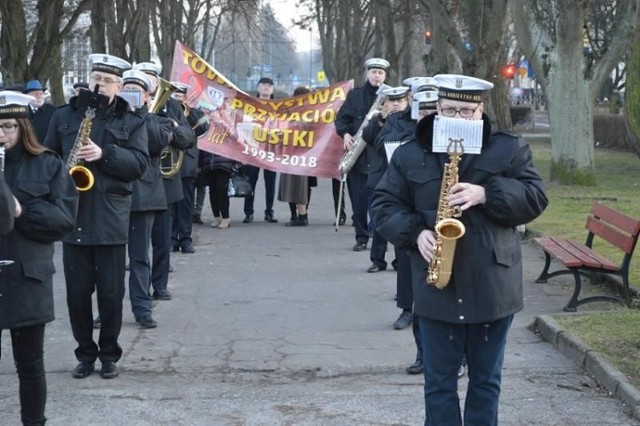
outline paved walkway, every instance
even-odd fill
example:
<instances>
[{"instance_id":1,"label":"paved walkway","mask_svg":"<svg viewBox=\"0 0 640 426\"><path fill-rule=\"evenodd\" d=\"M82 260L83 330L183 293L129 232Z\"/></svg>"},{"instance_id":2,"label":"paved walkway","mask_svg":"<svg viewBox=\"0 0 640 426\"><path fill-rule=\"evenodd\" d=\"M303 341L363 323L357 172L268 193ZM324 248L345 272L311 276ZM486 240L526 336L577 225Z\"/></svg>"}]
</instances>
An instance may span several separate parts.
<instances>
[{"instance_id":1,"label":"paved walkway","mask_svg":"<svg viewBox=\"0 0 640 426\"><path fill-rule=\"evenodd\" d=\"M404 368L414 360L415 352L411 330L394 331L391 325L400 312L394 304L395 272L387 271L375 274L364 273L369 264L368 252L352 253L353 229L348 226L334 232L330 182L324 178L314 190L309 215L310 227L288 228L282 225L289 217L287 205L277 203L278 225L262 222L263 180L259 179L256 222L242 225L242 201L232 200L232 227L222 231L203 224L194 228L196 254L172 256L175 271L168 286L175 299L155 304L154 315L160 327L141 331L133 321L127 295L121 342L124 349L120 377L105 381L96 374L85 380L72 379L70 372L76 363L65 301L60 250L56 254L57 273L55 277L57 319L46 330L45 356L49 391L47 414L50 426L97 425L421 425L424 419L421 377L405 375ZM533 284L542 260L539 251L525 243L525 310L516 316L507 348L500 413L501 425L638 425L620 401L609 396L570 360L526 328L537 314L561 312L571 286ZM0 425L19 425L17 384L7 332L3 333L3 358L0 364ZM462 396L467 385L464 379L459 382Z\"/></svg>"}]
</instances>

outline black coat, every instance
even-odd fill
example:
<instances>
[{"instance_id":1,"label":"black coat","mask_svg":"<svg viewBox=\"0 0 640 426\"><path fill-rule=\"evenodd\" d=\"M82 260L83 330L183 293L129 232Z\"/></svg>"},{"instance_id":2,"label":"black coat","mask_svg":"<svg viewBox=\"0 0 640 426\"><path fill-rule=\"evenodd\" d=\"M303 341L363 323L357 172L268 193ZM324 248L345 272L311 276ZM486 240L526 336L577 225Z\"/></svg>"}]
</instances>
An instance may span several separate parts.
<instances>
[{"instance_id":1,"label":"black coat","mask_svg":"<svg viewBox=\"0 0 640 426\"><path fill-rule=\"evenodd\" d=\"M416 139L399 147L394 154L387 170L374 192L372 206L377 231L396 247L410 249L415 310L419 316L451 323L481 323L503 318L523 309L522 259L519 235L515 227L533 220L541 214L548 204L542 180L533 165L531 151L521 138L505 133L492 133L486 117L482 153L478 155L464 155L460 163L459 180L484 186L486 193L486 202L465 211L460 219L466 228L466 234L456 242L452 281L442 290L425 283L428 265L417 249L416 243L418 235L425 229L434 230L444 165L448 160L448 155L431 153L433 115L420 120L416 130Z\"/></svg>"},{"instance_id":2,"label":"black coat","mask_svg":"<svg viewBox=\"0 0 640 426\"><path fill-rule=\"evenodd\" d=\"M194 133L185 116L181 104L170 97L164 109L159 115L168 117L173 120L177 125L172 126L172 131L173 137L169 145L184 151L187 150L195 145L195 140ZM163 178L167 204L173 203L182 200L184 197L181 176L181 172L177 172L174 176L167 178ZM189 161L185 152L185 162Z\"/></svg>"},{"instance_id":3,"label":"black coat","mask_svg":"<svg viewBox=\"0 0 640 426\"><path fill-rule=\"evenodd\" d=\"M404 143L413 140L416 126L416 121L411 118L411 108L388 115L383 127L377 132L371 145L369 157L370 163L367 185L368 190L374 190L387 168L388 162L385 147L385 143L390 142L399 142ZM369 143L369 139L365 140Z\"/></svg>"},{"instance_id":4,"label":"black coat","mask_svg":"<svg viewBox=\"0 0 640 426\"><path fill-rule=\"evenodd\" d=\"M148 141L148 150L150 159L149 164L143 176L133 183L132 205L131 212L146 211L162 211L167 209L166 196L162 177L160 169L160 157L164 148L169 145L172 124L171 120L154 114L149 114L145 107L137 111L145 120L147 129Z\"/></svg>"},{"instance_id":5,"label":"black coat","mask_svg":"<svg viewBox=\"0 0 640 426\"><path fill-rule=\"evenodd\" d=\"M78 245L106 245L127 244L129 228L129 215L131 207L133 182L143 176L149 162L147 132L145 121L140 115L130 112L126 101L116 96L114 101L104 110L97 111L92 125L90 139L102 148L102 159L84 164L94 175L95 183L90 190L81 192L76 229L63 240L68 243ZM77 110L75 97L70 100L70 104L57 110L52 119L45 143L46 146L61 155L65 161L73 147L83 118L83 112Z\"/></svg>"},{"instance_id":6,"label":"black coat","mask_svg":"<svg viewBox=\"0 0 640 426\"><path fill-rule=\"evenodd\" d=\"M198 157L197 138L207 132L209 127L208 123L198 124L198 120L205 116L200 108L192 108L187 116L187 120L192 129L197 125L196 129L194 130L195 136L194 134L195 140L193 146L185 150L185 157L184 164L181 170L181 177L190 177L194 178L197 176L198 162Z\"/></svg>"},{"instance_id":7,"label":"black coat","mask_svg":"<svg viewBox=\"0 0 640 426\"><path fill-rule=\"evenodd\" d=\"M373 86L367 81L362 87L356 88L349 92L345 101L338 112L335 122L335 126L337 134L342 137L348 133L353 136L355 136L377 97L376 95L377 87ZM357 160L354 168L363 173L367 174L369 162L366 149Z\"/></svg>"},{"instance_id":8,"label":"black coat","mask_svg":"<svg viewBox=\"0 0 640 426\"><path fill-rule=\"evenodd\" d=\"M4 179L4 175L0 172L0 236L9 233L13 227L14 223L15 206L12 193L6 184Z\"/></svg>"},{"instance_id":9,"label":"black coat","mask_svg":"<svg viewBox=\"0 0 640 426\"><path fill-rule=\"evenodd\" d=\"M45 139L51 119L57 108L51 104L45 103L34 112L32 108L29 109L29 114L31 123L34 131L35 131L38 141L42 144Z\"/></svg>"},{"instance_id":10,"label":"black coat","mask_svg":"<svg viewBox=\"0 0 640 426\"><path fill-rule=\"evenodd\" d=\"M0 259L11 259L15 264L0 268L0 329L16 328L51 322L54 318L54 308L52 278L55 271L53 260L54 243L73 230L78 206L78 195L73 182L63 162L51 152L35 155L28 153L23 145L19 144L7 151L7 162L5 173L8 183L22 207L22 213L15 221L15 229L0 240Z\"/></svg>"}]
</instances>

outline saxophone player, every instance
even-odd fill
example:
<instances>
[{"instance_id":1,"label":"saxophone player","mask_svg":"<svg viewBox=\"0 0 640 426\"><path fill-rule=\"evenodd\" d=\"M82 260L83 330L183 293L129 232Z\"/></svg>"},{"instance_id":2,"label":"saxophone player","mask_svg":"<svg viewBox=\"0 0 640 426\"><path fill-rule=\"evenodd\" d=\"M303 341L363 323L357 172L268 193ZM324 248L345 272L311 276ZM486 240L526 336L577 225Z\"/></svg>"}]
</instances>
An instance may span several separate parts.
<instances>
[{"instance_id":1,"label":"saxophone player","mask_svg":"<svg viewBox=\"0 0 640 426\"><path fill-rule=\"evenodd\" d=\"M96 359L100 359L102 366L100 373L102 378L109 379L118 376L117 363L123 352L117 340L121 331L123 299L125 287L125 262L129 228L129 217L132 199L132 183L143 176L149 162L146 124L142 117L130 111L128 102L117 95L122 88L122 73L131 65L121 58L105 54L91 54L89 58L91 65L89 85L93 91L96 87L107 105L95 111L90 133L76 153L96 179L92 188L80 194L76 227L63 240L63 259L70 323L77 346L74 353L79 363L72 372L74 378L86 378L93 372ZM65 161L76 144L86 110L78 101L83 95L71 98L69 104L57 110L51 120L44 145L61 155ZM97 291L98 310L102 323L97 344L93 337L92 292Z\"/></svg>"},{"instance_id":2,"label":"saxophone player","mask_svg":"<svg viewBox=\"0 0 640 426\"><path fill-rule=\"evenodd\" d=\"M338 112L335 122L336 133L343 138L345 151L352 149L355 143L354 137L375 101L377 97L376 93L379 87L384 83L387 76L387 71L390 66L389 62L380 58L371 58L364 62L366 70L366 80L364 85L349 92L344 103ZM366 251L369 238L368 214L369 202L369 194L366 187L367 183L368 161L366 149L347 176L347 185L352 207L356 243L353 247L353 251ZM340 183L334 179L333 184L334 202L337 208ZM339 216L344 216L342 211ZM345 222L340 218L341 223Z\"/></svg>"},{"instance_id":3,"label":"saxophone player","mask_svg":"<svg viewBox=\"0 0 640 426\"><path fill-rule=\"evenodd\" d=\"M493 87L492 83L476 78L459 75L436 75L435 79L439 89L437 113L424 118L416 125L415 139L397 148L386 172L374 192L373 203L374 217L380 233L396 246L410 250L410 255L415 313L418 317L424 368L425 425L463 425L457 388L458 372L463 356L467 358L469 381L465 403L464 424L497 425L502 365L507 336L514 314L523 308L523 283L520 238L515 226L531 221L542 213L548 202L542 180L534 167L530 147L520 138L505 132L492 133L490 121L484 113L483 94ZM440 190L449 155L432 152L436 115L462 120L482 120L481 154L465 154L460 161L457 183L447 191ZM459 207L466 232L457 242L449 285L441 289L426 283L427 268L434 256L436 216L441 198L445 204Z\"/></svg>"}]
</instances>

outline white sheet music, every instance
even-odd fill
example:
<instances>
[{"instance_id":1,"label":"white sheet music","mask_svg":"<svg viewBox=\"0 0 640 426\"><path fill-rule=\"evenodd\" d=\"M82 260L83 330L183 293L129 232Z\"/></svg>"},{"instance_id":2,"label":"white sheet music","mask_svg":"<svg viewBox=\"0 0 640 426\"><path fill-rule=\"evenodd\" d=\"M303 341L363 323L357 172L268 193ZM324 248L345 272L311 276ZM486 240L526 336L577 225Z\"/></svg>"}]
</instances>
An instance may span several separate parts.
<instances>
[{"instance_id":1,"label":"white sheet music","mask_svg":"<svg viewBox=\"0 0 640 426\"><path fill-rule=\"evenodd\" d=\"M483 120L466 120L447 117L437 115L435 118L433 132L433 152L442 153L447 153L447 148L452 141L461 141L464 149L464 154L480 154L482 145Z\"/></svg>"}]
</instances>

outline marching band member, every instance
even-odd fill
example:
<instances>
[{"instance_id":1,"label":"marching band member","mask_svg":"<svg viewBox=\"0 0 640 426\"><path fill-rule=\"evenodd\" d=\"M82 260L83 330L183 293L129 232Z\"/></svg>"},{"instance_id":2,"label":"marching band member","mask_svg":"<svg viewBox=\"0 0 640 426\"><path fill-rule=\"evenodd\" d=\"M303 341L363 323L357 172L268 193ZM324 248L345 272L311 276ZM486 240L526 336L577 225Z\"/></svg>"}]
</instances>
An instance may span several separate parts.
<instances>
[{"instance_id":1,"label":"marching band member","mask_svg":"<svg viewBox=\"0 0 640 426\"><path fill-rule=\"evenodd\" d=\"M150 91L151 81L147 74L134 70L128 70L123 73L124 91L138 93L141 99L141 104L137 105L136 112L145 119L147 130L149 155L150 159L149 166L142 177L133 183L132 201L129 228L128 252L130 269L129 278L129 293L132 311L135 319L141 328L153 328L158 325L152 316L152 301L149 293L151 281L151 264L149 256L149 250L151 243L151 231L156 213L167 210L166 197L160 169L160 157L163 150L170 142L172 122L168 119L148 112L148 106L151 102L151 96Z\"/></svg>"},{"instance_id":2,"label":"marching band member","mask_svg":"<svg viewBox=\"0 0 640 426\"><path fill-rule=\"evenodd\" d=\"M344 103L338 112L335 124L337 134L343 138L345 150L351 149L355 142L354 138L364 119L374 103L377 97L376 93L380 85L384 83L390 65L388 61L378 58L372 58L365 61L366 75L366 81L364 85L349 92ZM369 238L368 217L369 196L366 186L369 159L365 150L348 174L347 181L348 190L352 206L356 237L356 243L353 248L354 251L362 251L366 250ZM334 199L337 195L334 190Z\"/></svg>"},{"instance_id":3,"label":"marching band member","mask_svg":"<svg viewBox=\"0 0 640 426\"><path fill-rule=\"evenodd\" d=\"M132 183L143 175L149 163L146 125L142 117L130 111L128 102L116 95L121 91L123 71L131 67L129 63L115 56L103 54L93 54L88 57L91 63L90 88L98 86L99 94L83 89L78 97L72 97L69 104L57 110L52 118L45 142L46 146L58 153L66 160L79 143L76 156L94 176L94 185L80 194L78 217L75 229L63 241L63 257L69 314L74 337L79 345L74 352L79 362L72 374L74 378L86 378L93 372L96 357L102 362L101 377L106 379L118 376L117 363L123 352L118 342L122 321L122 306L125 287L125 263L131 203ZM90 129L90 134L85 141L83 135L88 117L85 99L92 101L106 99L106 105L97 108ZM96 290L101 327L97 344L93 339L92 294Z\"/></svg>"},{"instance_id":4,"label":"marching band member","mask_svg":"<svg viewBox=\"0 0 640 426\"><path fill-rule=\"evenodd\" d=\"M151 283L154 290L152 297L157 300L169 300L173 297L167 288L170 265L171 239L171 212L174 208L174 204L184 198L182 184L179 173L172 176L163 176L167 206L167 210L156 213L153 224L151 237L153 254L152 261ZM194 143L193 130L184 116L183 109L177 101L169 97L167 102L158 114L173 120L172 133L170 145L181 150L189 149ZM144 62L135 65L134 70L141 71L148 75L151 81L151 93L157 96L158 81L162 68L151 62Z\"/></svg>"},{"instance_id":5,"label":"marching band member","mask_svg":"<svg viewBox=\"0 0 640 426\"><path fill-rule=\"evenodd\" d=\"M0 330L9 329L12 343L14 360L20 383L19 389L22 423L26 425L44 425L47 390L43 358L45 324L54 320L53 280L54 266L53 260L54 243L73 230L78 206L78 195L73 182L63 162L52 152L39 144L29 120L29 103L33 101L33 97L13 92L0 92L0 142L6 150L4 177L15 198L15 205L20 207L15 213L15 228L0 240L0 259L9 259L14 263L0 267ZM3 181L1 187L6 189Z\"/></svg>"},{"instance_id":6,"label":"marching band member","mask_svg":"<svg viewBox=\"0 0 640 426\"><path fill-rule=\"evenodd\" d=\"M34 101L30 104L30 118L33 129L40 144L44 141L48 129L49 123L56 109L54 105L45 102L45 92L46 88L42 86L41 82L38 80L32 80L27 82L25 89L23 93L33 97Z\"/></svg>"},{"instance_id":7,"label":"marching band member","mask_svg":"<svg viewBox=\"0 0 640 426\"><path fill-rule=\"evenodd\" d=\"M200 108L191 108L184 103L188 90L190 86L180 82L170 82L179 89L172 96L182 107L186 114L187 120L189 124L194 131L194 142L192 146L184 151L184 161L180 171L182 185L184 198L175 204L172 213L172 244L174 252L181 251L186 254L195 253L195 250L192 244L192 229L194 210L195 187L196 183L199 154L198 156L197 137L206 133L209 127L206 121L204 114Z\"/></svg>"},{"instance_id":8,"label":"marching band member","mask_svg":"<svg viewBox=\"0 0 640 426\"><path fill-rule=\"evenodd\" d=\"M373 198L373 210L380 233L396 246L410 250L415 311L419 318L419 327L424 363L426 425L463 424L457 386L458 372L463 356L467 358L469 379L464 410L464 424L497 425L502 365L507 336L514 314L523 308L521 241L515 226L531 221L542 213L548 203L542 179L534 168L530 149L521 138L502 132L492 134L490 121L483 113L482 95L494 85L483 80L461 75L439 75L434 77L439 87L438 113L422 119L416 127L415 140L402 145L394 152L387 171L376 188ZM456 178L448 177L443 187L442 182L450 155L433 152L434 124L437 116L463 120L482 120L481 154L463 154ZM426 283L438 236L434 232L441 200L451 206L458 206L462 212L461 220L467 231L456 243L449 285L441 289Z\"/></svg>"}]
</instances>

